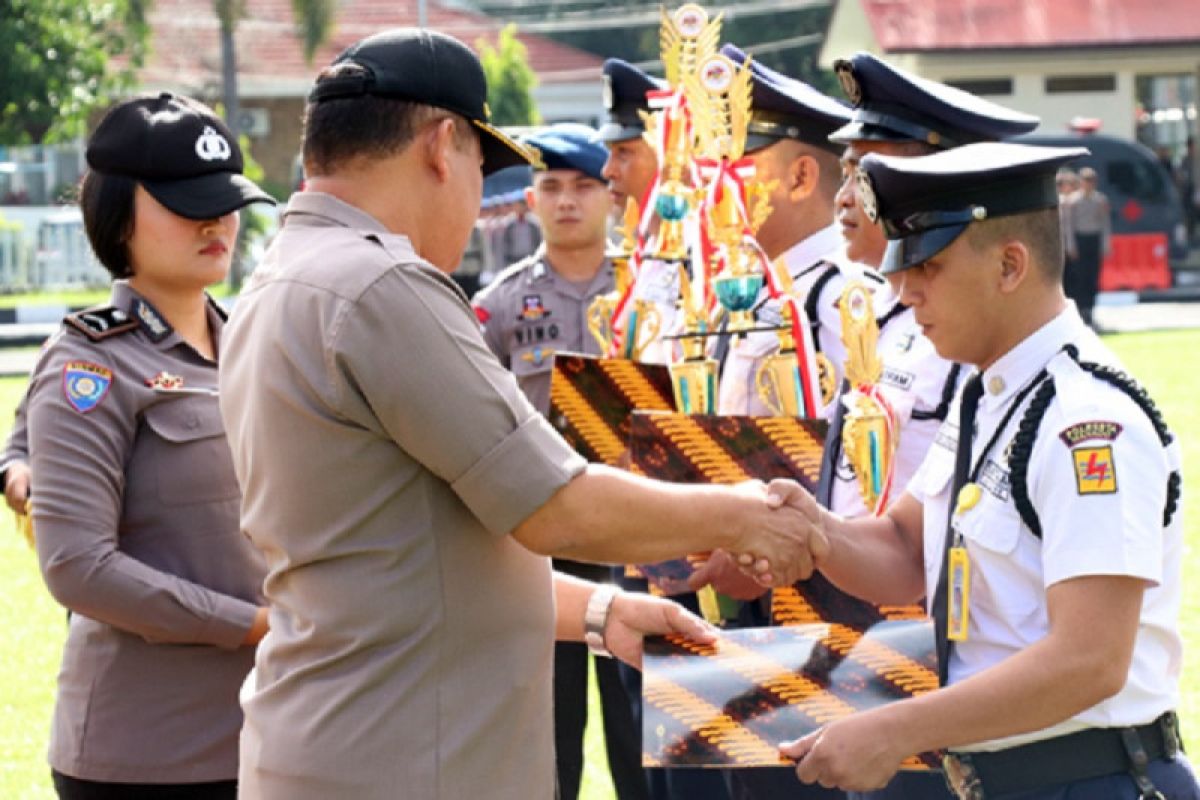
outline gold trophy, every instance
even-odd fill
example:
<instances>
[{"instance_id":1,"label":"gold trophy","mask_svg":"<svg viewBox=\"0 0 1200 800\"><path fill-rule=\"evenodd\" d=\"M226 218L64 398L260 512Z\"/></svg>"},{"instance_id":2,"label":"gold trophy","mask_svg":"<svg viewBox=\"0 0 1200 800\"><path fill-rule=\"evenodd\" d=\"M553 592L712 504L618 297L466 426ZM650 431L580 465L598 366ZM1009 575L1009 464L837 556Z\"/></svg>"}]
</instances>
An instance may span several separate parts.
<instances>
[{"instance_id":1,"label":"gold trophy","mask_svg":"<svg viewBox=\"0 0 1200 800\"><path fill-rule=\"evenodd\" d=\"M621 298L625 295L633 279L629 263L635 248L637 229L640 212L637 201L630 196L627 201L622 221L615 229L621 240L617 250L610 255L614 268L615 290L596 297L589 306L586 315L588 329L598 344L602 354L607 355L612 351L614 341L613 319Z\"/></svg>"},{"instance_id":2,"label":"gold trophy","mask_svg":"<svg viewBox=\"0 0 1200 800\"><path fill-rule=\"evenodd\" d=\"M894 414L879 393L877 385L882 374L882 363L877 354L878 327L869 290L861 281L852 281L846 287L840 300L843 341L847 347L846 375L852 387L843 400L847 407L842 434L843 449L855 472L861 495L867 507L875 511L887 488L898 443L898 432Z\"/></svg>"},{"instance_id":3,"label":"gold trophy","mask_svg":"<svg viewBox=\"0 0 1200 800\"><path fill-rule=\"evenodd\" d=\"M783 321L781 328L776 331L779 341L779 350L765 358L756 370L755 383L758 395L775 416L801 417L805 415L805 408L800 367L796 354L796 346L792 332L793 310L790 304L785 304L781 310Z\"/></svg>"}]
</instances>

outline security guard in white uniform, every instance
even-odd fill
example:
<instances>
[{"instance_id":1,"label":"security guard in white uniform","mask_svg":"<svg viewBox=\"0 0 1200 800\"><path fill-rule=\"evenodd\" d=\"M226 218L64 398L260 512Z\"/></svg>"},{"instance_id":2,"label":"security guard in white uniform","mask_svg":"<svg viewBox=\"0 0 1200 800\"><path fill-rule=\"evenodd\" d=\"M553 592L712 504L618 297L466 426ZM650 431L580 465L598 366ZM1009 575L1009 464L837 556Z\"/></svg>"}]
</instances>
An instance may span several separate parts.
<instances>
[{"instance_id":1,"label":"security guard in white uniform","mask_svg":"<svg viewBox=\"0 0 1200 800\"><path fill-rule=\"evenodd\" d=\"M944 689L856 714L784 746L802 780L864 791L883 785L909 753L946 748L948 778L960 798L1043 800L1054 798L1198 798L1200 789L1181 750L1175 716L1182 653L1177 624L1181 589L1182 537L1178 446L1148 396L1127 376L1061 293L1062 256L1054 178L1058 166L1088 151L987 143L917 158L866 156L860 166L860 201L868 214L882 219L889 241L882 271L903 276L901 295L942 357L975 366L910 489L879 519L844 520L821 510L804 490L794 490L789 501L811 512L818 565L839 587L875 602L910 602L923 593L931 598Z\"/></svg>"},{"instance_id":2,"label":"security guard in white uniform","mask_svg":"<svg viewBox=\"0 0 1200 800\"><path fill-rule=\"evenodd\" d=\"M850 109L811 87L752 61L752 105L745 150L756 166L756 180L777 182L769 197L772 211L756 235L769 260L782 261L791 280L790 294L800 301L809 319L815 351L823 355L832 371L822 377L826 414L833 413L832 396L840 384L845 353L842 341L838 300L848 277L863 277L863 269L845 259L841 237L834 221L834 196L840 181L838 160L842 147L829 141L829 135L850 121ZM718 338L715 355L722 364L718 410L723 414L769 416L773 413L756 392L756 370L765 358L779 350L779 339L773 331L755 331L727 343ZM782 300L769 298L764 288L754 313L757 326L772 327L783 324ZM746 54L728 43L720 51L739 65L747 60ZM883 283L876 274L869 278L873 286Z\"/></svg>"},{"instance_id":3,"label":"security guard in white uniform","mask_svg":"<svg viewBox=\"0 0 1200 800\"><path fill-rule=\"evenodd\" d=\"M834 63L844 93L855 105L851 121L829 137L842 148L843 183L837 195L837 216L851 259L877 269L881 264L887 241L881 227L864 216L857 200L855 166L868 153L902 156L922 155L972 142L996 141L1035 129L1038 119L981 99L960 90L907 73L865 52ZM961 366L940 357L919 327L913 313L889 287L875 293L880 332L877 351L885 367L878 387L897 414L899 435L892 476L893 497L903 490L925 456L964 374ZM841 447L841 426L838 418L828 439L818 498L829 509L848 517L871 513L862 499L854 469ZM927 797L927 786L918 794L898 791L885 795L890 798ZM904 776L902 782L921 782L921 778Z\"/></svg>"}]
</instances>

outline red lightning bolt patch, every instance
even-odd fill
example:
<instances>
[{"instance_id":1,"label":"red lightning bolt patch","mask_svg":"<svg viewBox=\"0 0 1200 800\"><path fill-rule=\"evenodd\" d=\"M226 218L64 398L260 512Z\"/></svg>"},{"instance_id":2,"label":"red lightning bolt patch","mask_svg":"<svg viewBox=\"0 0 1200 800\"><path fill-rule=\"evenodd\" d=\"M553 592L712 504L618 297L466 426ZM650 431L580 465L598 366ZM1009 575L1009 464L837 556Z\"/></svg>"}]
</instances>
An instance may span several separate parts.
<instances>
[{"instance_id":1,"label":"red lightning bolt patch","mask_svg":"<svg viewBox=\"0 0 1200 800\"><path fill-rule=\"evenodd\" d=\"M1073 459L1079 494L1108 494L1117 492L1115 468L1111 444L1106 446L1077 448L1071 451Z\"/></svg>"}]
</instances>

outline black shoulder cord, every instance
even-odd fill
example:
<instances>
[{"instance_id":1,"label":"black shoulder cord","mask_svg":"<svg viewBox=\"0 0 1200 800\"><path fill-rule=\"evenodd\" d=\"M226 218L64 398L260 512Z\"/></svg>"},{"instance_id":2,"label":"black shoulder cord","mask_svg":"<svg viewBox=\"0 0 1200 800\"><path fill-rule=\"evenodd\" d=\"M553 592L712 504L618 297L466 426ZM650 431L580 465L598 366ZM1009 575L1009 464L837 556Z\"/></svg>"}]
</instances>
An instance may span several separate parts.
<instances>
[{"instance_id":1,"label":"black shoulder cord","mask_svg":"<svg viewBox=\"0 0 1200 800\"><path fill-rule=\"evenodd\" d=\"M946 419L950 404L956 392L959 376L962 370L962 364L955 362L951 366L942 389L942 393L938 406L930 411L923 411L914 409L911 416L913 420L935 420L942 421Z\"/></svg>"},{"instance_id":2,"label":"black shoulder cord","mask_svg":"<svg viewBox=\"0 0 1200 800\"><path fill-rule=\"evenodd\" d=\"M1028 495L1027 478L1028 466L1035 438L1046 411L1056 392L1052 377L1040 387L1023 416L1014 439L1009 461L1011 490L1015 504L1023 521L1036 537L1043 538L1040 522ZM1167 448L1174 439L1153 401L1142 387L1126 373L1101 364L1079 361L1078 347L1068 344L1063 349L1082 370L1124 392L1149 418L1162 445ZM1163 516L1163 527L1169 525L1178 507L1181 491L1181 474L1176 470L1169 474L1166 501Z\"/></svg>"},{"instance_id":3,"label":"black shoulder cord","mask_svg":"<svg viewBox=\"0 0 1200 800\"><path fill-rule=\"evenodd\" d=\"M810 329L815 352L823 352L820 341L819 332L820 323L817 313L820 294L828 283L838 272L837 267L829 262L822 261L818 263L828 264L829 268L816 279L806 295L804 309L809 321Z\"/></svg>"}]
</instances>

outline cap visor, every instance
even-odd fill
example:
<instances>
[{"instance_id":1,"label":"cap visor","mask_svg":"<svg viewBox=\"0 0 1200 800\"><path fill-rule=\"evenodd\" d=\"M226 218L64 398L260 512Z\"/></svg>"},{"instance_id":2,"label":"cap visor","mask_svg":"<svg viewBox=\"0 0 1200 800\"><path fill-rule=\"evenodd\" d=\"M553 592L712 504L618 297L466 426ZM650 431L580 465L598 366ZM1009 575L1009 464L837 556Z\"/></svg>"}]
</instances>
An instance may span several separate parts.
<instances>
[{"instance_id":1,"label":"cap visor","mask_svg":"<svg viewBox=\"0 0 1200 800\"><path fill-rule=\"evenodd\" d=\"M936 228L908 235L900 239L889 240L880 267L881 273L886 275L903 271L919 265L933 257L946 248L966 230L968 224L962 224Z\"/></svg>"},{"instance_id":2,"label":"cap visor","mask_svg":"<svg viewBox=\"0 0 1200 800\"><path fill-rule=\"evenodd\" d=\"M914 137L876 125L853 121L832 132L828 137L829 142L841 145L847 145L855 141L912 142Z\"/></svg>"},{"instance_id":3,"label":"cap visor","mask_svg":"<svg viewBox=\"0 0 1200 800\"><path fill-rule=\"evenodd\" d=\"M169 210L182 217L199 220L214 219L256 202L275 204L274 199L243 175L231 172L216 172L192 178L167 181L141 181L142 185L155 199Z\"/></svg>"},{"instance_id":4,"label":"cap visor","mask_svg":"<svg viewBox=\"0 0 1200 800\"><path fill-rule=\"evenodd\" d=\"M479 137L483 159L482 170L484 175L489 175L503 168L521 165L530 165L532 160L527 150L496 128L478 120L470 120L484 133Z\"/></svg>"},{"instance_id":5,"label":"cap visor","mask_svg":"<svg viewBox=\"0 0 1200 800\"><path fill-rule=\"evenodd\" d=\"M610 121L601 126L597 133L597 140L603 142L613 142L624 141L640 137L644 134L645 130L643 126L628 125L624 125L618 122Z\"/></svg>"}]
</instances>

